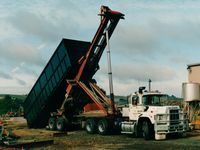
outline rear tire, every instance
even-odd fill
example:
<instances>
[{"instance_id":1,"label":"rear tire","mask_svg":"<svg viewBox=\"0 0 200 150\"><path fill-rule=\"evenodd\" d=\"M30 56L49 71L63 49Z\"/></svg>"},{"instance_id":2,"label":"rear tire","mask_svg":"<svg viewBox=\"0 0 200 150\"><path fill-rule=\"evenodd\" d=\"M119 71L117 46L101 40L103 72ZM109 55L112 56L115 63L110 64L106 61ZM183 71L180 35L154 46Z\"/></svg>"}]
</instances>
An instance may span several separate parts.
<instances>
[{"instance_id":1,"label":"rear tire","mask_svg":"<svg viewBox=\"0 0 200 150\"><path fill-rule=\"evenodd\" d=\"M104 135L108 134L109 128L108 121L106 119L102 119L98 121L98 127L97 125L98 132L100 135Z\"/></svg>"},{"instance_id":2,"label":"rear tire","mask_svg":"<svg viewBox=\"0 0 200 150\"><path fill-rule=\"evenodd\" d=\"M64 131L65 129L65 119L63 118L57 118L56 123L56 127L58 131Z\"/></svg>"},{"instance_id":3,"label":"rear tire","mask_svg":"<svg viewBox=\"0 0 200 150\"><path fill-rule=\"evenodd\" d=\"M56 118L52 117L50 117L48 123L49 129L51 130L55 130L56 128Z\"/></svg>"},{"instance_id":4,"label":"rear tire","mask_svg":"<svg viewBox=\"0 0 200 150\"><path fill-rule=\"evenodd\" d=\"M92 119L87 119L86 122L85 128L87 132L87 133L92 134L94 134L96 131L96 124L95 120L91 118Z\"/></svg>"}]
</instances>

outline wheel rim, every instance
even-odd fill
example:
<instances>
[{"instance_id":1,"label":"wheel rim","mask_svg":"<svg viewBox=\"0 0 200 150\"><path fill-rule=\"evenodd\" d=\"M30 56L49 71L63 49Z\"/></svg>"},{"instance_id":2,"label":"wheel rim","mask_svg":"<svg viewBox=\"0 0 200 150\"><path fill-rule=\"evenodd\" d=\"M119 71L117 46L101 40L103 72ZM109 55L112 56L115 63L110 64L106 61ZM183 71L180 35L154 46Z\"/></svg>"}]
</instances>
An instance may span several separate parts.
<instances>
[{"instance_id":1,"label":"wheel rim","mask_svg":"<svg viewBox=\"0 0 200 150\"><path fill-rule=\"evenodd\" d=\"M49 128L52 129L54 128L54 123L55 122L51 121L49 123Z\"/></svg>"},{"instance_id":2,"label":"wheel rim","mask_svg":"<svg viewBox=\"0 0 200 150\"><path fill-rule=\"evenodd\" d=\"M148 131L148 126L147 122L144 122L143 125L143 137L145 137Z\"/></svg>"},{"instance_id":3,"label":"wheel rim","mask_svg":"<svg viewBox=\"0 0 200 150\"><path fill-rule=\"evenodd\" d=\"M53 128L53 124L51 122L49 125L50 128Z\"/></svg>"},{"instance_id":4,"label":"wheel rim","mask_svg":"<svg viewBox=\"0 0 200 150\"><path fill-rule=\"evenodd\" d=\"M91 129L91 124L89 122L86 126L86 130L89 132L93 131Z\"/></svg>"},{"instance_id":5,"label":"wheel rim","mask_svg":"<svg viewBox=\"0 0 200 150\"><path fill-rule=\"evenodd\" d=\"M60 129L62 128L62 126L60 122L57 123L57 128Z\"/></svg>"},{"instance_id":6,"label":"wheel rim","mask_svg":"<svg viewBox=\"0 0 200 150\"><path fill-rule=\"evenodd\" d=\"M105 130L105 125L102 123L100 123L98 127L98 128L100 132L104 132Z\"/></svg>"}]
</instances>

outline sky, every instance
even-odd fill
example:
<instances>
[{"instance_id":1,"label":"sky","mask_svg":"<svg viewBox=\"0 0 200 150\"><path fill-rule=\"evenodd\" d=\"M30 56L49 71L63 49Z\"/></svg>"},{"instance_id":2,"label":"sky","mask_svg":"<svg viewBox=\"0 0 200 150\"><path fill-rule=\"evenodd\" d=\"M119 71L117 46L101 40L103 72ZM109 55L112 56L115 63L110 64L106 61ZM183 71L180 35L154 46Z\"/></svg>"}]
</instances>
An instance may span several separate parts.
<instances>
[{"instance_id":1,"label":"sky","mask_svg":"<svg viewBox=\"0 0 200 150\"><path fill-rule=\"evenodd\" d=\"M125 20L120 20L110 40L114 91L114 95L127 95L138 90L139 85L148 87L148 80L152 79L152 89L161 91L170 95L174 95L181 97L182 82L187 82L188 73L187 68L188 64L200 63L199 57L200 55L200 1L192 0L155 0L120 0L116 1L112 0L56 0L34 0L30 1L24 0L0 0L0 94L28 94L37 79L51 56L63 38L87 41L91 41L99 25L100 21L99 14L101 5L109 6L113 10L119 11L125 14ZM106 53L104 53L100 61L100 70L95 74L95 78L100 86L109 93Z\"/></svg>"}]
</instances>

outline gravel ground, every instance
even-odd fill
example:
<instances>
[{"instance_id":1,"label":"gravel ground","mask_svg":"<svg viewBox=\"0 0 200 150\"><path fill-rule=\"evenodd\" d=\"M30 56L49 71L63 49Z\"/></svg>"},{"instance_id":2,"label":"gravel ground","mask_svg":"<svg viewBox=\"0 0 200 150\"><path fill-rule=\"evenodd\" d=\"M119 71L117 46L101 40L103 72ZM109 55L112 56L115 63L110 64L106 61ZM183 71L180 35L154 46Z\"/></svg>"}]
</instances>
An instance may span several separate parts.
<instances>
[{"instance_id":1,"label":"gravel ground","mask_svg":"<svg viewBox=\"0 0 200 150\"><path fill-rule=\"evenodd\" d=\"M169 137L163 141L157 141L153 140L147 141L141 138L136 138L130 135L111 135L103 136L96 134L92 135L88 134L84 131L73 131L67 132L67 134L60 137L53 137L53 131L49 131L45 129L28 129L25 125L19 123L14 127L12 122L12 130L16 135L20 136L19 141L33 140L54 139L54 144L46 146L35 147L34 145L29 149L38 150L161 150L159 149L166 150L196 150L200 149L200 132L198 131L189 132L186 138L181 138ZM0 150L6 148L4 147L0 147ZM18 118L17 120L22 120ZM9 129L9 124L8 127Z\"/></svg>"},{"instance_id":2,"label":"gravel ground","mask_svg":"<svg viewBox=\"0 0 200 150\"><path fill-rule=\"evenodd\" d=\"M130 149L131 150L135 149L142 150L150 150L157 149L157 150L161 149L174 150L174 149L179 150L191 150L200 149L200 135L198 134L190 134L185 138L176 138L170 137L166 140L162 141L157 141L153 140L147 141L141 138L136 138L129 135L111 135L105 136L97 135L90 135L88 134L84 131L77 131L75 132L69 132L67 136L63 137L55 138L54 145L52 145L45 148L48 149L61 149L84 150L86 149L91 150L95 149L99 150L103 149L112 150L126 150ZM41 149L43 148L39 148L37 149Z\"/></svg>"}]
</instances>

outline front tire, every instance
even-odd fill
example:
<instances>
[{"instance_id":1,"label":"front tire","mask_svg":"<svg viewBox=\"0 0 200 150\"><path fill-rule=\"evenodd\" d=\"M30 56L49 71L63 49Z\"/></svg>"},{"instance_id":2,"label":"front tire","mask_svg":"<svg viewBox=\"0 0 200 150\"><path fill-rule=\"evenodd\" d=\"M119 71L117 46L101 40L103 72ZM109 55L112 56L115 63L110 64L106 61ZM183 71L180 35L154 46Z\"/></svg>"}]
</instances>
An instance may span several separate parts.
<instances>
[{"instance_id":1,"label":"front tire","mask_svg":"<svg viewBox=\"0 0 200 150\"><path fill-rule=\"evenodd\" d=\"M152 134L151 123L148 121L144 121L142 125L143 136L145 140L150 140L152 138Z\"/></svg>"},{"instance_id":2,"label":"front tire","mask_svg":"<svg viewBox=\"0 0 200 150\"><path fill-rule=\"evenodd\" d=\"M91 118L92 119L87 119L86 122L85 128L87 132L87 133L92 134L94 134L96 131L96 124L95 120Z\"/></svg>"}]
</instances>

